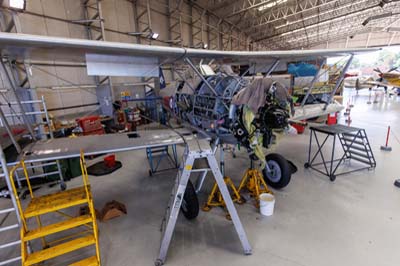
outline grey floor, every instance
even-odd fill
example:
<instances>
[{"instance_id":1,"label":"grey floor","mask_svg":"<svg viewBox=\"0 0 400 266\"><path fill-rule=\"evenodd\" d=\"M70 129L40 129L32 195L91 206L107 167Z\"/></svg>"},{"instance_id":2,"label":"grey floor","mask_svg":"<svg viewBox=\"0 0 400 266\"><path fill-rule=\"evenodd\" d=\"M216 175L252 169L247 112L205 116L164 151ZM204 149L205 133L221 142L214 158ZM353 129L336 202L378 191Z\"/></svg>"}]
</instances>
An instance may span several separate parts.
<instances>
[{"instance_id":1,"label":"grey floor","mask_svg":"<svg viewBox=\"0 0 400 266\"><path fill-rule=\"evenodd\" d=\"M206 213L202 211L195 221L187 221L180 215L168 255L166 265L190 266L201 265L222 265L329 266L333 265L372 266L397 266L400 262L400 189L393 186L394 178L400 178L397 167L400 155L400 126L399 122L400 98L383 96L379 103L367 104L369 91L363 91L357 96L352 92L347 92L355 105L351 113L352 125L366 128L377 162L377 168L373 171L364 171L338 177L334 184L325 176L303 168L303 164L307 159L309 131L302 135L285 137L273 149L294 162L299 169L288 186L281 190L275 190L276 201L275 212L272 217L262 217L250 202L243 205L235 205L253 249L253 255L244 256L232 223L225 219L223 210L216 208ZM128 215L103 223L99 223L100 230L102 265L152 265L157 256L161 237L159 229L166 204L175 176L173 171L149 177L144 151L117 154L117 159L123 162L124 167L111 175L90 178L96 207L101 208L106 202L114 199L123 202L128 210ZM246 155L242 150L235 159L230 154L226 155L226 172L237 184L249 163ZM391 125L393 130L391 141L393 152L382 152L379 147L384 143L387 125ZM199 199L204 203L213 181L209 177ZM68 183L69 188L76 185L80 182L79 178ZM10 204L7 199L0 199L0 207ZM46 193L48 189L41 189L40 193ZM10 252L19 252L19 247ZM56 261L52 265L63 265ZM2 259L5 254L0 253Z\"/></svg>"}]
</instances>

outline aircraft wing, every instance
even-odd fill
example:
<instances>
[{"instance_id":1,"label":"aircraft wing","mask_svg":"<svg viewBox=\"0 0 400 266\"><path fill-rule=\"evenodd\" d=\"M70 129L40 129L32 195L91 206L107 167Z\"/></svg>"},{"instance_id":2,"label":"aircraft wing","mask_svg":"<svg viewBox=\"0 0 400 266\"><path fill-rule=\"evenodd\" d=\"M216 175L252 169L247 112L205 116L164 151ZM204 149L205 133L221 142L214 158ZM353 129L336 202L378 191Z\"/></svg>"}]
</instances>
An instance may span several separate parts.
<instances>
[{"instance_id":1,"label":"aircraft wing","mask_svg":"<svg viewBox=\"0 0 400 266\"><path fill-rule=\"evenodd\" d=\"M83 150L86 155L95 155L118 152L151 148L162 147L167 145L182 144L195 138L191 130L182 128L174 131L169 129L147 130L126 133L99 135L95 135L83 136L75 138L58 138L38 141L28 145L23 151L23 157L26 162L36 162L59 159L71 158L80 156L80 151Z\"/></svg>"},{"instance_id":2,"label":"aircraft wing","mask_svg":"<svg viewBox=\"0 0 400 266\"><path fill-rule=\"evenodd\" d=\"M170 61L179 60L185 58L206 58L231 61L258 61L275 59L300 60L310 60L323 57L345 56L345 55L362 53L376 51L380 49L372 48L336 49L304 50L274 51L223 51L160 46L113 42L87 40L22 34L10 33L0 33L0 51L2 56L9 56L18 59L68 61L77 62L86 62L86 54L105 55L114 55L156 58L161 61L164 60Z\"/></svg>"},{"instance_id":3,"label":"aircraft wing","mask_svg":"<svg viewBox=\"0 0 400 266\"><path fill-rule=\"evenodd\" d=\"M306 105L302 107L295 107L294 109L295 113L294 114L289 120L295 122L312 118L325 115L332 113L339 112L344 109L344 106L339 103L335 101L334 102L328 105L324 104L325 103L318 104L314 104Z\"/></svg>"},{"instance_id":4,"label":"aircraft wing","mask_svg":"<svg viewBox=\"0 0 400 266\"><path fill-rule=\"evenodd\" d=\"M383 87L388 86L392 86L389 83L376 81L367 81L361 84L364 84L372 86L379 86Z\"/></svg>"}]
</instances>

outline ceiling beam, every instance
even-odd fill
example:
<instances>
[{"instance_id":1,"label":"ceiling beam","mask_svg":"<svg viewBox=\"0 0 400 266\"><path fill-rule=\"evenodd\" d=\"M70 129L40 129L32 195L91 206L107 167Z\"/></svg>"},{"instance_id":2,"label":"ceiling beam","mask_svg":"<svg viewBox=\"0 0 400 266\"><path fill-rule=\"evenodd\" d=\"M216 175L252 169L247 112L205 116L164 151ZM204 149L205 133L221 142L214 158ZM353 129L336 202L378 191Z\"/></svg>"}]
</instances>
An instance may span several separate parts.
<instances>
[{"instance_id":1,"label":"ceiling beam","mask_svg":"<svg viewBox=\"0 0 400 266\"><path fill-rule=\"evenodd\" d=\"M284 5L269 9L269 10L262 15L255 19L248 25L245 27L252 28L265 27L265 26L279 21L284 20L288 21L288 19L301 15L303 13L309 12L315 9L320 9L326 7L332 11L333 11L333 5L338 2L341 2L338 0L321 0L317 1L313 0L306 0L304 1L300 1L292 3L291 2Z\"/></svg>"},{"instance_id":2,"label":"ceiling beam","mask_svg":"<svg viewBox=\"0 0 400 266\"><path fill-rule=\"evenodd\" d=\"M329 17L307 25L305 25L302 23L298 23L298 27L297 25L292 29L288 29L275 34L271 35L268 34L258 38L254 41L258 42L267 39L269 39L287 35L288 34L295 32L305 31L309 28L312 27L316 27L322 24L326 24L327 22L338 21L342 19L342 18L351 17L355 17L359 15L359 14L370 10L376 8L380 8L378 4L374 4L372 5L371 5L355 11L350 9L351 10L347 9L343 14L336 16Z\"/></svg>"}]
</instances>

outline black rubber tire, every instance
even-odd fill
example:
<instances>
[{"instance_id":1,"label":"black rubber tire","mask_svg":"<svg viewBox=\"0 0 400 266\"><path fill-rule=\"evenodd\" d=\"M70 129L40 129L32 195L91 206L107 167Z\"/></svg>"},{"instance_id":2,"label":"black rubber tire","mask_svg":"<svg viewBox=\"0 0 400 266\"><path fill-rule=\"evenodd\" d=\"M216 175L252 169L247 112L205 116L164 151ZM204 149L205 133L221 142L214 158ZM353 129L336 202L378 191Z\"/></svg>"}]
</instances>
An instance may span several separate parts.
<instances>
[{"instance_id":1,"label":"black rubber tire","mask_svg":"<svg viewBox=\"0 0 400 266\"><path fill-rule=\"evenodd\" d=\"M64 183L60 183L60 187L61 191L65 191L67 187L68 186Z\"/></svg>"},{"instance_id":2,"label":"black rubber tire","mask_svg":"<svg viewBox=\"0 0 400 266\"><path fill-rule=\"evenodd\" d=\"M298 170L297 166L292 162L293 161L288 160L287 161L290 167L291 174L293 174L297 172Z\"/></svg>"},{"instance_id":3,"label":"black rubber tire","mask_svg":"<svg viewBox=\"0 0 400 266\"><path fill-rule=\"evenodd\" d=\"M190 220L194 219L198 216L199 212L199 203L197 195L193 185L191 181L189 180L184 194L182 203L181 210L186 219Z\"/></svg>"},{"instance_id":4,"label":"black rubber tire","mask_svg":"<svg viewBox=\"0 0 400 266\"><path fill-rule=\"evenodd\" d=\"M269 179L267 174L266 169L263 169L263 176L266 183L272 187L276 189L280 189L286 187L289 183L291 179L291 168L288 162L284 157L279 154L273 153L269 154L265 157L265 158L268 164L268 161L272 161L276 162L280 169L281 173L279 180L273 180Z\"/></svg>"},{"instance_id":5,"label":"black rubber tire","mask_svg":"<svg viewBox=\"0 0 400 266\"><path fill-rule=\"evenodd\" d=\"M158 258L155 262L155 266L162 266L164 263L159 259Z\"/></svg>"}]
</instances>

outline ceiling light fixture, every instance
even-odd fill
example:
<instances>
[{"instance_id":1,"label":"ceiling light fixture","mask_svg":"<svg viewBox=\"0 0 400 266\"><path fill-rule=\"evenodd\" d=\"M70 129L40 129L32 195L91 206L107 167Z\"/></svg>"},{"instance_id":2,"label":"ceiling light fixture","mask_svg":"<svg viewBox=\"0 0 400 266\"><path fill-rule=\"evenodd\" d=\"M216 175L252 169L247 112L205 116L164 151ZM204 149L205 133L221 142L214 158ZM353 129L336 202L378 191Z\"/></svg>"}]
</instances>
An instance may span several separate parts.
<instances>
[{"instance_id":1,"label":"ceiling light fixture","mask_svg":"<svg viewBox=\"0 0 400 266\"><path fill-rule=\"evenodd\" d=\"M134 36L141 36L146 38L155 40L158 39L159 35L159 33L151 31L147 31L145 32L127 32L127 34Z\"/></svg>"},{"instance_id":2,"label":"ceiling light fixture","mask_svg":"<svg viewBox=\"0 0 400 266\"><path fill-rule=\"evenodd\" d=\"M390 0L382 0L379 4L380 7L382 8L387 4L391 2Z\"/></svg>"},{"instance_id":3,"label":"ceiling light fixture","mask_svg":"<svg viewBox=\"0 0 400 266\"><path fill-rule=\"evenodd\" d=\"M282 4L288 1L289 0L274 0L276 1L269 2L257 8L258 11L261 11L271 8L280 4Z\"/></svg>"},{"instance_id":4,"label":"ceiling light fixture","mask_svg":"<svg viewBox=\"0 0 400 266\"><path fill-rule=\"evenodd\" d=\"M362 25L365 26L371 21L376 20L377 20L389 17L400 14L398 13L386 12L388 13L385 13L369 17L362 22Z\"/></svg>"},{"instance_id":5,"label":"ceiling light fixture","mask_svg":"<svg viewBox=\"0 0 400 266\"><path fill-rule=\"evenodd\" d=\"M9 3L10 8L20 10L25 10L26 6L26 0L10 0Z\"/></svg>"},{"instance_id":6,"label":"ceiling light fixture","mask_svg":"<svg viewBox=\"0 0 400 266\"><path fill-rule=\"evenodd\" d=\"M159 35L159 33L155 32L151 32L150 34L150 38L154 40L158 39Z\"/></svg>"}]
</instances>

